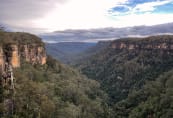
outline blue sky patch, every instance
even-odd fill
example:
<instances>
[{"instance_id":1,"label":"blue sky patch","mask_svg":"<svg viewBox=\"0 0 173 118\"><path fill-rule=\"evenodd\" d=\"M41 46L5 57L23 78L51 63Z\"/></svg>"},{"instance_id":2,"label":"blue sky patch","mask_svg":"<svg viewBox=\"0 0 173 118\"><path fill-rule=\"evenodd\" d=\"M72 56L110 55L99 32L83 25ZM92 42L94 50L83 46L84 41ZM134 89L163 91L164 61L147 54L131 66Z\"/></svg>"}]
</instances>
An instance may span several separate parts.
<instances>
[{"instance_id":1,"label":"blue sky patch","mask_svg":"<svg viewBox=\"0 0 173 118\"><path fill-rule=\"evenodd\" d=\"M173 13L173 0L172 2L167 0L129 0L127 3L123 4L119 5L121 6L116 6L112 8L108 11L108 13L114 15L114 16L118 16L127 15L133 11L133 13L138 14L142 14L146 12L159 13ZM164 1L168 1L168 3L167 4L159 5L156 4L154 7L154 5L150 7L153 7L154 9L152 12L149 8L148 12L147 10L145 11L141 11L139 10L138 12L137 8L135 11L134 8L138 5L143 5L145 3L151 3L158 2L156 3L162 2Z\"/></svg>"},{"instance_id":2,"label":"blue sky patch","mask_svg":"<svg viewBox=\"0 0 173 118\"><path fill-rule=\"evenodd\" d=\"M111 9L112 11L125 12L129 11L129 9L127 7L123 6L116 6L118 7L114 7Z\"/></svg>"},{"instance_id":3,"label":"blue sky patch","mask_svg":"<svg viewBox=\"0 0 173 118\"><path fill-rule=\"evenodd\" d=\"M129 6L130 7L135 7L136 5L150 2L154 2L158 0L129 0L125 5ZM163 0L161 0L161 1L162 1Z\"/></svg>"},{"instance_id":4,"label":"blue sky patch","mask_svg":"<svg viewBox=\"0 0 173 118\"><path fill-rule=\"evenodd\" d=\"M164 4L166 5L158 6L157 6L153 12L154 13L173 13L173 4Z\"/></svg>"}]
</instances>

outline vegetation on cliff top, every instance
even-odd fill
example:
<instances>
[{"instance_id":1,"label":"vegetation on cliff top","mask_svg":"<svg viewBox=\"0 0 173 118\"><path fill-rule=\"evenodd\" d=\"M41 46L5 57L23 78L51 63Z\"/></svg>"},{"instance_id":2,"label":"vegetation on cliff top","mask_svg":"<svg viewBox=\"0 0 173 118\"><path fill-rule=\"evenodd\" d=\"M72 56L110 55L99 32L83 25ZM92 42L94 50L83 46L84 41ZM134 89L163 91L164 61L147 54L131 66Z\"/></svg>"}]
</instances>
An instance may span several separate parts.
<instances>
[{"instance_id":1,"label":"vegetation on cliff top","mask_svg":"<svg viewBox=\"0 0 173 118\"><path fill-rule=\"evenodd\" d=\"M39 37L36 36L32 34L20 32L0 32L0 43L1 45L6 44L31 44L44 45L44 44Z\"/></svg>"},{"instance_id":2,"label":"vegetation on cliff top","mask_svg":"<svg viewBox=\"0 0 173 118\"><path fill-rule=\"evenodd\" d=\"M157 35L155 36L151 36L143 38L129 37L131 38L123 38L116 40L112 41L112 43L119 42L131 42L135 43L136 41L136 43L145 42L150 43L151 42L155 43L153 42L158 43L154 41L159 41L163 42L164 41L169 41L167 40L172 41L173 35Z\"/></svg>"}]
</instances>

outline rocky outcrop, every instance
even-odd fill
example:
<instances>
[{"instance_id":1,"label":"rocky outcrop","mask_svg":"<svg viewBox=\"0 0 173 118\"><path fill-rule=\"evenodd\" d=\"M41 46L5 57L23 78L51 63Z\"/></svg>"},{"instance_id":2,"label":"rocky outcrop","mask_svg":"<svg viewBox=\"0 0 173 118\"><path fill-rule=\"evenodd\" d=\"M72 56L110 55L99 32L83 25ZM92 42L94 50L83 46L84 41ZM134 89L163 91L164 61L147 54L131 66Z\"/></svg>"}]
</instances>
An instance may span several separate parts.
<instances>
[{"instance_id":1,"label":"rocky outcrop","mask_svg":"<svg viewBox=\"0 0 173 118\"><path fill-rule=\"evenodd\" d=\"M0 70L3 70L5 62L4 59L4 55L2 47L0 47Z\"/></svg>"},{"instance_id":2,"label":"rocky outcrop","mask_svg":"<svg viewBox=\"0 0 173 118\"><path fill-rule=\"evenodd\" d=\"M12 48L11 52L12 50L11 54L11 58L10 62L11 64L14 68L19 67L20 67L20 57L18 47L17 45L11 45L11 50Z\"/></svg>"},{"instance_id":3,"label":"rocky outcrop","mask_svg":"<svg viewBox=\"0 0 173 118\"><path fill-rule=\"evenodd\" d=\"M44 45L42 41L37 37L33 35L26 33L11 33L5 32L7 33L2 34L0 38L3 38L1 39L0 40L0 68L1 72L3 72L5 68L5 63L7 63L13 67L14 68L20 67L21 65L21 61L25 61L30 63L34 65L34 64L38 64L42 65L46 63L46 53Z\"/></svg>"},{"instance_id":4,"label":"rocky outcrop","mask_svg":"<svg viewBox=\"0 0 173 118\"><path fill-rule=\"evenodd\" d=\"M20 67L20 62L21 64L20 60L23 60L32 64L40 64L42 65L46 63L46 53L44 47L38 46L35 44L25 45L21 45L9 44L8 46L6 45L5 47L1 46L0 49L0 62L1 70L3 70L4 66L4 65L6 62L12 65L13 68Z\"/></svg>"},{"instance_id":5,"label":"rocky outcrop","mask_svg":"<svg viewBox=\"0 0 173 118\"><path fill-rule=\"evenodd\" d=\"M138 50L142 49L147 50L173 50L173 36L152 36L154 37L142 38L134 38L124 39L116 40L111 43L110 47L114 49L118 49L123 50L121 49L132 50Z\"/></svg>"},{"instance_id":6,"label":"rocky outcrop","mask_svg":"<svg viewBox=\"0 0 173 118\"><path fill-rule=\"evenodd\" d=\"M21 48L21 57L26 60L26 61L31 63L32 64L40 64L42 65L46 63L46 54L45 49L44 47L33 44L34 45L23 45L19 48Z\"/></svg>"},{"instance_id":7,"label":"rocky outcrop","mask_svg":"<svg viewBox=\"0 0 173 118\"><path fill-rule=\"evenodd\" d=\"M111 47L114 49L126 49L130 50L137 49L158 49L169 50L173 50L173 44L169 44L169 42L167 43L164 42L155 44L136 44L123 42L119 43L120 42L116 43L117 42L113 43L112 42Z\"/></svg>"}]
</instances>

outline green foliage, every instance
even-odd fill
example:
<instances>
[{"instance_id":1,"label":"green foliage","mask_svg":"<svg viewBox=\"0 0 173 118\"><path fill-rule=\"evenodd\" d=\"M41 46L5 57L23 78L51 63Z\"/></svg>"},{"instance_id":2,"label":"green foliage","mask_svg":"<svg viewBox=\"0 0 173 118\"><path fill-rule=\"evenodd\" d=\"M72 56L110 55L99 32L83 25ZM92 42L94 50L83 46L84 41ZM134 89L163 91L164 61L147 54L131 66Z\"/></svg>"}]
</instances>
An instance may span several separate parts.
<instances>
[{"instance_id":1,"label":"green foliage","mask_svg":"<svg viewBox=\"0 0 173 118\"><path fill-rule=\"evenodd\" d=\"M18 32L0 32L0 42L1 46L3 44L33 44L42 45L40 46L44 45L44 44L39 37L36 36L28 33Z\"/></svg>"},{"instance_id":2,"label":"green foliage","mask_svg":"<svg viewBox=\"0 0 173 118\"><path fill-rule=\"evenodd\" d=\"M172 92L173 82L172 78L173 70L172 72L173 66L173 54L172 49L168 48L171 46L166 47L169 49L144 49L140 48L132 50L128 49L115 49L110 47L110 44L107 48L85 60L82 62L78 63L78 67L79 67L83 74L87 75L88 77L99 81L103 90L108 93L110 99L109 103L112 107L113 110L112 117L119 118L160 118L172 118ZM147 45L153 45L157 44L164 43L172 45L173 41L173 36L155 36L147 38L142 39L134 38L130 38L118 40L113 41L112 43L119 43L123 42L127 44L131 43L136 45L137 43L140 47L144 47Z\"/></svg>"},{"instance_id":3,"label":"green foliage","mask_svg":"<svg viewBox=\"0 0 173 118\"><path fill-rule=\"evenodd\" d=\"M112 102L117 102L127 97L128 94L131 90L140 88L144 85L146 80L152 80L157 77L164 72L168 71L172 68L173 62L172 57L173 59L172 52L169 50L164 50L148 49L150 50L142 49L131 50L125 49L121 49L121 50L110 48L109 45L106 49L92 56L87 60L84 60L82 63L78 64L81 71L85 74L90 78L97 80L101 83L102 88L107 92L112 100ZM142 48L144 44L145 45L152 44L152 45L156 44L160 42L171 42L171 36L160 36L156 37L150 37L142 40L138 40L134 38L130 39L124 39L113 41L112 43L116 42L121 42L139 44Z\"/></svg>"},{"instance_id":4,"label":"green foliage","mask_svg":"<svg viewBox=\"0 0 173 118\"><path fill-rule=\"evenodd\" d=\"M172 70L170 71L165 73L156 79L156 81L147 82L145 86L140 90L137 92L141 92L144 94L141 96L145 96L145 99L140 99L137 97L141 94L138 94L138 96L134 97L134 100L138 99L140 100L136 101L136 104L133 105L129 111L129 117L132 118L144 118L148 117L165 118L169 118L173 117L173 95L171 91L172 91L173 86L167 86L167 83L172 84L172 82L169 82L173 80L173 72ZM128 98L124 101L129 101L130 98L129 95ZM133 92L129 94L130 95L134 94L134 90ZM133 101L131 101L129 102L134 103Z\"/></svg>"},{"instance_id":5,"label":"green foliage","mask_svg":"<svg viewBox=\"0 0 173 118\"><path fill-rule=\"evenodd\" d=\"M32 66L31 64L24 62L22 63L21 68L15 69L14 75L15 77L15 92L13 96L14 106L14 112L8 117L21 118L37 118L35 117L42 118L98 118L96 117L102 118L107 111L103 109L102 103L104 103L106 99L106 94L100 90L100 86L99 83L93 80L90 80L83 76L75 70L72 69L66 66L61 64L57 61L48 56L48 63L42 66L38 65ZM1 107L0 112L3 113L3 107Z\"/></svg>"}]
</instances>

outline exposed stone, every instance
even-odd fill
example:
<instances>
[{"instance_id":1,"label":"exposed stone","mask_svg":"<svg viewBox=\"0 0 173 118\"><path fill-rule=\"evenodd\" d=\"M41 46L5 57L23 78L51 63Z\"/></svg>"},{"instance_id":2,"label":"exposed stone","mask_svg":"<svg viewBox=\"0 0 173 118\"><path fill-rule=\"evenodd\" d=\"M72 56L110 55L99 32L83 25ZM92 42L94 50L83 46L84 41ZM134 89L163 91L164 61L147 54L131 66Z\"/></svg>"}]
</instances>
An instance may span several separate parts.
<instances>
[{"instance_id":1,"label":"exposed stone","mask_svg":"<svg viewBox=\"0 0 173 118\"><path fill-rule=\"evenodd\" d=\"M0 47L0 71L1 73L4 67L4 62L5 64L4 60L4 56L2 47Z\"/></svg>"},{"instance_id":2,"label":"exposed stone","mask_svg":"<svg viewBox=\"0 0 173 118\"><path fill-rule=\"evenodd\" d=\"M116 49L116 44L112 44L111 47L111 48Z\"/></svg>"},{"instance_id":3,"label":"exposed stone","mask_svg":"<svg viewBox=\"0 0 173 118\"><path fill-rule=\"evenodd\" d=\"M120 49L126 48L128 46L124 43L121 43L120 45Z\"/></svg>"},{"instance_id":4,"label":"exposed stone","mask_svg":"<svg viewBox=\"0 0 173 118\"><path fill-rule=\"evenodd\" d=\"M4 50L1 45L0 50L0 66L1 72L3 72L5 63L9 63L10 64L11 64L13 68L21 67L20 66L20 62L21 64L20 60L25 60L25 61L30 63L33 64L40 64L42 65L46 63L46 53L44 47L40 46L35 45L37 44L23 45L19 46L15 44L9 44L8 47L10 47L10 51L7 56L4 52ZM7 62L7 58L8 58L8 62Z\"/></svg>"},{"instance_id":5,"label":"exposed stone","mask_svg":"<svg viewBox=\"0 0 173 118\"><path fill-rule=\"evenodd\" d=\"M130 50L135 49L135 45L131 44L128 46L129 51Z\"/></svg>"},{"instance_id":6,"label":"exposed stone","mask_svg":"<svg viewBox=\"0 0 173 118\"><path fill-rule=\"evenodd\" d=\"M17 45L11 45L12 51L11 63L14 68L19 67L20 67L20 58L19 54L18 47Z\"/></svg>"},{"instance_id":7,"label":"exposed stone","mask_svg":"<svg viewBox=\"0 0 173 118\"><path fill-rule=\"evenodd\" d=\"M22 47L23 50L22 55L28 63L30 60L29 56L29 52L28 45L23 45L23 49Z\"/></svg>"},{"instance_id":8,"label":"exposed stone","mask_svg":"<svg viewBox=\"0 0 173 118\"><path fill-rule=\"evenodd\" d=\"M152 41L146 40L133 41L127 40L116 40L111 43L111 48L116 49L125 49L129 50L140 49L154 49L159 50L157 49L162 50L173 50L173 42L171 41L170 40L173 40L171 39L169 40L160 40L157 42L157 41L154 43L150 42Z\"/></svg>"}]
</instances>

